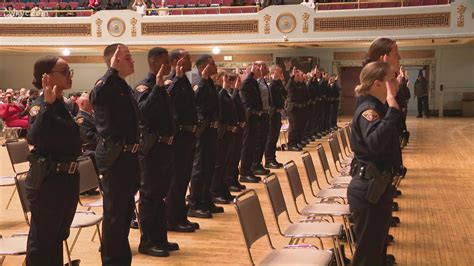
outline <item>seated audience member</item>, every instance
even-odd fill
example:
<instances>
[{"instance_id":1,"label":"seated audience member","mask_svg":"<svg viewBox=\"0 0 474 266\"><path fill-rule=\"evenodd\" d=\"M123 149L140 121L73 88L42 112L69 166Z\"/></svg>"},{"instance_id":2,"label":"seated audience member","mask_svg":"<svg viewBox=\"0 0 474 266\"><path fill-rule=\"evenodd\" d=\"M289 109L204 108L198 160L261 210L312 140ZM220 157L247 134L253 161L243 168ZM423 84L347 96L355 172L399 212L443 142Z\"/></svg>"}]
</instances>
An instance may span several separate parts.
<instances>
[{"instance_id":1,"label":"seated audience member","mask_svg":"<svg viewBox=\"0 0 474 266\"><path fill-rule=\"evenodd\" d=\"M75 17L77 15L76 12L71 11L73 10L71 6L69 4L65 6L65 10L69 12L65 13L65 16L68 17Z\"/></svg>"},{"instance_id":2,"label":"seated audience member","mask_svg":"<svg viewBox=\"0 0 474 266\"><path fill-rule=\"evenodd\" d=\"M151 10L147 13L149 14L147 15L154 16L158 15L158 11L156 10ZM155 9L157 8L155 4L156 3L151 3L150 7L151 9Z\"/></svg>"},{"instance_id":3,"label":"seated audience member","mask_svg":"<svg viewBox=\"0 0 474 266\"><path fill-rule=\"evenodd\" d=\"M315 7L315 5L314 0L302 0L304 1L300 3L301 5L306 6L309 8L314 9Z\"/></svg>"},{"instance_id":4,"label":"seated audience member","mask_svg":"<svg viewBox=\"0 0 474 266\"><path fill-rule=\"evenodd\" d=\"M69 95L69 99L65 100L66 106L68 110L73 116L77 116L79 109L79 108L76 102L77 98L81 96L81 93L73 93Z\"/></svg>"},{"instance_id":5,"label":"seated audience member","mask_svg":"<svg viewBox=\"0 0 474 266\"><path fill-rule=\"evenodd\" d=\"M43 11L36 3L32 9L31 8L30 15L32 17L42 17L43 15Z\"/></svg>"},{"instance_id":6,"label":"seated audience member","mask_svg":"<svg viewBox=\"0 0 474 266\"><path fill-rule=\"evenodd\" d=\"M18 103L13 100L13 94L9 93L5 93L4 103L0 105L0 116L4 121L7 127L19 127L23 129L28 129L28 116L21 117L20 115L23 111L23 107Z\"/></svg>"},{"instance_id":7,"label":"seated audience member","mask_svg":"<svg viewBox=\"0 0 474 266\"><path fill-rule=\"evenodd\" d=\"M99 10L100 8L100 4L101 4L99 0L89 0L89 2L88 7L93 9L95 10Z\"/></svg>"}]
</instances>

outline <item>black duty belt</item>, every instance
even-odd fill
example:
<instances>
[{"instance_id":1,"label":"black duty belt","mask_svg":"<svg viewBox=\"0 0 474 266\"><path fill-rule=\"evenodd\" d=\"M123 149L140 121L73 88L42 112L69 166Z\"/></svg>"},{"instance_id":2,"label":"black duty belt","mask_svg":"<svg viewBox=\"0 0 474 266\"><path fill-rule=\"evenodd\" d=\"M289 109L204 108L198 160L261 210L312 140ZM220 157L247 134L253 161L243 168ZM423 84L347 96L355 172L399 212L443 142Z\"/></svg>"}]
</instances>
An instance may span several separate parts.
<instances>
[{"instance_id":1,"label":"black duty belt","mask_svg":"<svg viewBox=\"0 0 474 266\"><path fill-rule=\"evenodd\" d=\"M189 132L194 133L197 131L197 125L179 125L178 127L179 131L185 131Z\"/></svg>"},{"instance_id":2,"label":"black duty belt","mask_svg":"<svg viewBox=\"0 0 474 266\"><path fill-rule=\"evenodd\" d=\"M294 103L294 107L301 108L305 107L307 105L305 104L300 104Z\"/></svg>"},{"instance_id":3,"label":"black duty belt","mask_svg":"<svg viewBox=\"0 0 474 266\"><path fill-rule=\"evenodd\" d=\"M263 114L266 114L268 115L270 113L269 110L263 110L261 111L263 116Z\"/></svg>"},{"instance_id":4,"label":"black duty belt","mask_svg":"<svg viewBox=\"0 0 474 266\"><path fill-rule=\"evenodd\" d=\"M218 125L218 121L212 121L214 122L210 122L209 127L212 128L216 128L217 130L219 123Z\"/></svg>"},{"instance_id":5,"label":"black duty belt","mask_svg":"<svg viewBox=\"0 0 474 266\"><path fill-rule=\"evenodd\" d=\"M226 130L231 132L233 133L237 133L237 130L240 128L237 126L228 126L227 125Z\"/></svg>"},{"instance_id":6,"label":"black duty belt","mask_svg":"<svg viewBox=\"0 0 474 266\"><path fill-rule=\"evenodd\" d=\"M137 143L133 144L126 144L123 146L123 150L121 151L125 152L129 152L133 154L137 153L139 149L139 144Z\"/></svg>"},{"instance_id":7,"label":"black duty belt","mask_svg":"<svg viewBox=\"0 0 474 266\"><path fill-rule=\"evenodd\" d=\"M263 112L261 111L259 111L251 110L250 113L258 116L261 116Z\"/></svg>"},{"instance_id":8,"label":"black duty belt","mask_svg":"<svg viewBox=\"0 0 474 266\"><path fill-rule=\"evenodd\" d=\"M56 172L65 172L69 174L73 174L77 172L78 166L78 162L76 161L72 161L70 162L65 162L57 163L55 164L55 168Z\"/></svg>"},{"instance_id":9,"label":"black duty belt","mask_svg":"<svg viewBox=\"0 0 474 266\"><path fill-rule=\"evenodd\" d=\"M166 144L168 145L172 145L174 140L174 136L167 137L165 136L159 136L157 140L158 143Z\"/></svg>"}]
</instances>

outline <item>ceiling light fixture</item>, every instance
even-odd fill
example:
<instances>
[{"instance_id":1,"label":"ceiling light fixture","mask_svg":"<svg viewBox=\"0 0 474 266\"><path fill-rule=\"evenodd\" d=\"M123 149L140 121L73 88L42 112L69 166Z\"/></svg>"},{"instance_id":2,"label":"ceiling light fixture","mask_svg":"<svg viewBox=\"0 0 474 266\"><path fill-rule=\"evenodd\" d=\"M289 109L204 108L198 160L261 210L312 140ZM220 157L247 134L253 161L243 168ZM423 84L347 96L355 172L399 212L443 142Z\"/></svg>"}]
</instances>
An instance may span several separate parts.
<instances>
[{"instance_id":1,"label":"ceiling light fixture","mask_svg":"<svg viewBox=\"0 0 474 266\"><path fill-rule=\"evenodd\" d=\"M219 54L221 50L219 47L215 47L212 49L212 53L217 55L218 54Z\"/></svg>"},{"instance_id":2,"label":"ceiling light fixture","mask_svg":"<svg viewBox=\"0 0 474 266\"><path fill-rule=\"evenodd\" d=\"M62 51L62 55L67 56L68 56L72 53L71 52L70 50L66 48L67 49L63 49Z\"/></svg>"}]
</instances>

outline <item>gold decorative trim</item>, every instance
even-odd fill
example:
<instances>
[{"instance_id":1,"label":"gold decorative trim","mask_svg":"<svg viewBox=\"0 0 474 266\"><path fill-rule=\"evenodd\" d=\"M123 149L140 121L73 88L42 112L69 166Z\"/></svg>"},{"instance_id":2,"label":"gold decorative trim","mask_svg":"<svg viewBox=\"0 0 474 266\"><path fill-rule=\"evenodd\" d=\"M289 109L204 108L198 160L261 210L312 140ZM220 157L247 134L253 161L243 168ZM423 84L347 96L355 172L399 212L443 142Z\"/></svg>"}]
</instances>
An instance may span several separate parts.
<instances>
[{"instance_id":1,"label":"gold decorative trim","mask_svg":"<svg viewBox=\"0 0 474 266\"><path fill-rule=\"evenodd\" d=\"M288 13L283 13L278 16L276 20L276 25L278 29L281 33L291 33L296 27L297 22L295 17L292 13L286 12Z\"/></svg>"},{"instance_id":2,"label":"gold decorative trim","mask_svg":"<svg viewBox=\"0 0 474 266\"><path fill-rule=\"evenodd\" d=\"M238 20L236 21L205 21L183 22L156 22L142 23L141 26L142 36L171 35L185 35L220 34L239 34L258 33L258 20Z\"/></svg>"},{"instance_id":3,"label":"gold decorative trim","mask_svg":"<svg viewBox=\"0 0 474 266\"><path fill-rule=\"evenodd\" d=\"M265 23L264 26L264 34L270 34L270 24L271 16L267 14L263 17Z\"/></svg>"},{"instance_id":4,"label":"gold decorative trim","mask_svg":"<svg viewBox=\"0 0 474 266\"><path fill-rule=\"evenodd\" d=\"M136 25L138 21L136 18L131 18L130 21L131 26L132 24L131 31L131 35L132 37L136 37L137 36L137 32Z\"/></svg>"},{"instance_id":5,"label":"gold decorative trim","mask_svg":"<svg viewBox=\"0 0 474 266\"><path fill-rule=\"evenodd\" d=\"M110 19L107 24L107 29L110 35L114 37L118 37L122 36L125 32L126 27L125 23L121 18L117 17L114 17Z\"/></svg>"},{"instance_id":6,"label":"gold decorative trim","mask_svg":"<svg viewBox=\"0 0 474 266\"><path fill-rule=\"evenodd\" d=\"M464 14L467 8L466 6L462 5L461 5L457 7L458 18L457 19L457 27L464 27Z\"/></svg>"},{"instance_id":7,"label":"gold decorative trim","mask_svg":"<svg viewBox=\"0 0 474 266\"><path fill-rule=\"evenodd\" d=\"M309 24L308 21L310 17L311 16L307 13L305 13L302 15L303 23L303 33L307 33L309 28Z\"/></svg>"},{"instance_id":8,"label":"gold decorative trim","mask_svg":"<svg viewBox=\"0 0 474 266\"><path fill-rule=\"evenodd\" d=\"M1 23L0 26L0 36L5 37L9 37L38 36L44 37L71 36L71 37L78 36L91 36L91 24L5 24Z\"/></svg>"},{"instance_id":9,"label":"gold decorative trim","mask_svg":"<svg viewBox=\"0 0 474 266\"><path fill-rule=\"evenodd\" d=\"M103 20L99 18L97 18L95 22L96 26L96 33L97 37L102 37L102 30L101 26L103 22Z\"/></svg>"},{"instance_id":10,"label":"gold decorative trim","mask_svg":"<svg viewBox=\"0 0 474 266\"><path fill-rule=\"evenodd\" d=\"M371 30L394 29L419 28L450 27L450 12L442 12L444 13L415 14L397 15L375 16L353 17L321 18L314 18L314 32L325 31L350 31Z\"/></svg>"}]
</instances>

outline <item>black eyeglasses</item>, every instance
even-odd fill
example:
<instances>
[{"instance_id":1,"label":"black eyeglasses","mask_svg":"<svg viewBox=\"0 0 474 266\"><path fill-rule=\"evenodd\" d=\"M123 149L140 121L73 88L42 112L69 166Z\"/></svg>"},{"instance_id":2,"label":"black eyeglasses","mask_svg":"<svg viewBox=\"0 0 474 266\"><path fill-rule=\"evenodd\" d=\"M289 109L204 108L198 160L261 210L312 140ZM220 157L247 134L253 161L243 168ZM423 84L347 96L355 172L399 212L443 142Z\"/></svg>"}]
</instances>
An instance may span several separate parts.
<instances>
[{"instance_id":1,"label":"black eyeglasses","mask_svg":"<svg viewBox=\"0 0 474 266\"><path fill-rule=\"evenodd\" d=\"M73 69L64 69L66 70L56 71L50 71L50 73L55 73L53 72L61 73L63 76L68 77L73 77L74 73Z\"/></svg>"}]
</instances>

